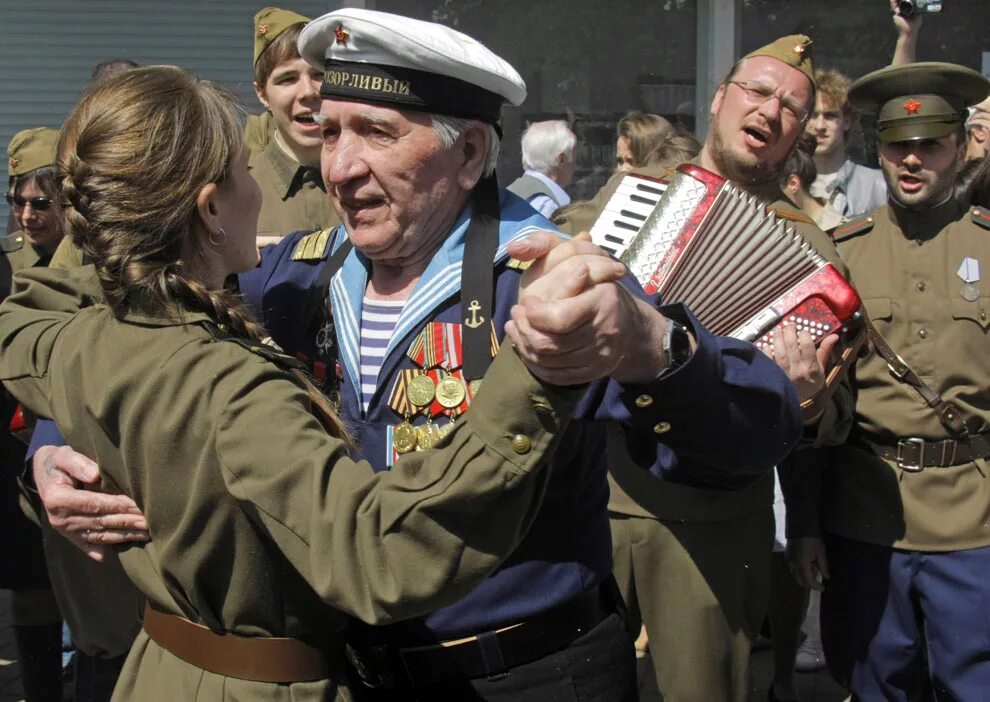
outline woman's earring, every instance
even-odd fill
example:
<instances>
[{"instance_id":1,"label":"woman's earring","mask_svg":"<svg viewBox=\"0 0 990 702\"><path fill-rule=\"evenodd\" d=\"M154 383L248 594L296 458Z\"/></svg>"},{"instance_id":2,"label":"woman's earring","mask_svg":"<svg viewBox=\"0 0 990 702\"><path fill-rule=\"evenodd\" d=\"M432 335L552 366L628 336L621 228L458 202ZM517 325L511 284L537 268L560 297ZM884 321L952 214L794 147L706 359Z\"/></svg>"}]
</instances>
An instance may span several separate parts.
<instances>
[{"instance_id":1,"label":"woman's earring","mask_svg":"<svg viewBox=\"0 0 990 702\"><path fill-rule=\"evenodd\" d=\"M227 239L227 235L225 231L222 226L218 228L218 233L211 232L208 237L210 242L213 246L220 247L225 243ZM219 236L219 240L215 239L215 236Z\"/></svg>"}]
</instances>

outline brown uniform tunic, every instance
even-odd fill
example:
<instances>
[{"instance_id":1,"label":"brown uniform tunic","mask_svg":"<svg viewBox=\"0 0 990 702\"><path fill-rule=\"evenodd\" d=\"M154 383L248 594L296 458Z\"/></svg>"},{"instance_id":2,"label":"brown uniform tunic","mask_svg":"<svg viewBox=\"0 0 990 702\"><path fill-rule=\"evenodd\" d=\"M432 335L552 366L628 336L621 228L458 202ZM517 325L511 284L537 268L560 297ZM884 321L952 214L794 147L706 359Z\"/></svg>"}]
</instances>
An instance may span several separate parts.
<instances>
[{"instance_id":1,"label":"brown uniform tunic","mask_svg":"<svg viewBox=\"0 0 990 702\"><path fill-rule=\"evenodd\" d=\"M949 202L928 212L909 212L891 204L872 214L872 226L851 227L848 236L839 231L836 241L874 325L890 346L934 390L960 408L971 434L990 430L990 373L988 333L990 322L990 212L968 209L964 203ZM858 441L859 437L886 446L908 436L941 441L950 435L914 389L892 377L885 362L874 350L858 362L855 370L857 397L854 433L849 444L834 449L828 468L806 473L802 493L810 506L794 514L807 518L795 528L812 535L821 530L876 544L921 551L947 551L990 546L990 463L985 459L946 468L927 468L919 472L903 471L895 462L882 460ZM962 296L963 280L956 274L966 257L979 261L981 280L973 284L980 294L970 301ZM817 518L820 505L820 525L806 523Z\"/></svg>"},{"instance_id":2,"label":"brown uniform tunic","mask_svg":"<svg viewBox=\"0 0 990 702\"><path fill-rule=\"evenodd\" d=\"M738 489L726 490L665 482L645 473L627 454L620 427L609 429L609 508L613 538L614 573L630 610L630 633L635 636L642 620L650 637L650 648L661 694L672 700L720 700L744 702L750 693L748 671L751 643L763 621L768 602L773 531L773 478L770 474ZM786 200L774 182L746 188L791 224L844 273L830 238ZM808 444L831 444L843 441L851 423L851 393L847 383L840 387L821 421L805 440ZM554 222L571 235L590 230L625 174L615 174L591 201L576 205ZM654 165L635 169L633 173L668 180L674 172Z\"/></svg>"},{"instance_id":3,"label":"brown uniform tunic","mask_svg":"<svg viewBox=\"0 0 990 702\"><path fill-rule=\"evenodd\" d=\"M374 625L420 615L463 597L500 563L527 531L547 483L546 458L585 388L549 389L534 379L507 344L497 356L472 407L435 451L404 455L389 472L374 473L369 465L349 460L344 442L328 436L309 410L308 396L285 370L236 343L216 340L200 323L204 316L189 312L181 323L138 309L118 320L100 303L75 312L86 300L102 298L91 268L35 273L27 290L8 301L0 318L0 376L27 406L56 420L70 444L98 461L106 488L132 495L148 519L152 542L123 549L119 556L127 573L158 610L184 616L217 632L301 638L328 648L333 670L342 670L340 640L347 613ZM117 700L304 700L347 699L341 675L315 682L280 685L227 678L198 669L159 647L143 633L138 636L115 692Z\"/></svg>"},{"instance_id":4,"label":"brown uniform tunic","mask_svg":"<svg viewBox=\"0 0 990 702\"><path fill-rule=\"evenodd\" d=\"M252 152L250 159L251 172L262 190L262 206L258 221L258 237L281 237L294 231L322 229L338 225L340 221L332 207L330 199L325 190L319 169L302 165L286 154L273 138L262 151Z\"/></svg>"}]
</instances>

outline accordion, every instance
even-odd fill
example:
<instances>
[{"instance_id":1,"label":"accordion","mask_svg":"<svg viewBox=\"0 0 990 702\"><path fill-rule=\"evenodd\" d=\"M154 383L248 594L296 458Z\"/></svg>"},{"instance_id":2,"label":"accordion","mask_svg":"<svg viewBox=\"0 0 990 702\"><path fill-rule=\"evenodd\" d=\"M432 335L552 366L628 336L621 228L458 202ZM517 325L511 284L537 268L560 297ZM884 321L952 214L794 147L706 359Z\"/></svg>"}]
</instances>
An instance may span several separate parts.
<instances>
[{"instance_id":1,"label":"accordion","mask_svg":"<svg viewBox=\"0 0 990 702\"><path fill-rule=\"evenodd\" d=\"M862 316L860 298L847 280L789 225L766 208L761 201L713 173L695 165L682 165L668 184L639 177L628 183L624 179L590 232L594 242L620 258L648 293L660 293L665 302L684 302L698 318L711 332L752 342L758 346L771 346L773 329L788 323L809 332L817 344L826 336L857 325ZM643 193L650 190L661 193L646 211ZM640 228L632 230L639 214Z\"/></svg>"},{"instance_id":2,"label":"accordion","mask_svg":"<svg viewBox=\"0 0 990 702\"><path fill-rule=\"evenodd\" d=\"M824 399L858 352L865 339L861 299L853 288L792 226L767 209L761 201L713 173L693 164L681 165L669 183L635 176L625 177L590 232L594 242L620 259L649 294L660 293L665 303L680 302L686 303L702 324L713 333L751 342L765 351L772 351L774 329L788 324L810 333L816 346L829 334L838 333L841 338L841 357L828 373L825 394L805 404L806 409Z\"/></svg>"}]
</instances>

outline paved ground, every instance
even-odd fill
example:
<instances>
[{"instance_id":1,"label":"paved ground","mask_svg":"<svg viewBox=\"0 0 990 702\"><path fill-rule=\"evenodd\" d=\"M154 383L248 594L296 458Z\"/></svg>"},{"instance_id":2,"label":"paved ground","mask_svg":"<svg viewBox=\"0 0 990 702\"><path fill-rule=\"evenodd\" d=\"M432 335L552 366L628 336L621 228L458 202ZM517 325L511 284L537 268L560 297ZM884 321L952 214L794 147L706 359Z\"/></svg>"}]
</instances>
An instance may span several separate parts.
<instances>
[{"instance_id":1,"label":"paved ground","mask_svg":"<svg viewBox=\"0 0 990 702\"><path fill-rule=\"evenodd\" d=\"M10 619L9 595L7 591L0 590L0 702L20 702L22 698L16 650ZM847 695L824 673L797 675L797 681L802 702L842 702ZM753 680L755 689L750 698L751 702L764 702L772 675L772 663L769 649L753 653ZM647 658L641 662L641 702L655 702L659 700Z\"/></svg>"}]
</instances>

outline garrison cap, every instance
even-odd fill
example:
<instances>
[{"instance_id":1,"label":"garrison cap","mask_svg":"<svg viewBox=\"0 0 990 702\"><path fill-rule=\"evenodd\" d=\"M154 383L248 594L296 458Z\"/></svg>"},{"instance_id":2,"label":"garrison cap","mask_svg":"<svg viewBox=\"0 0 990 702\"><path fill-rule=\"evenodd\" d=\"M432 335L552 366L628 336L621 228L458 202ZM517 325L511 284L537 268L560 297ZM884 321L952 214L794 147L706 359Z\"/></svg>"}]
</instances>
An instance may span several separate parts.
<instances>
[{"instance_id":1,"label":"garrison cap","mask_svg":"<svg viewBox=\"0 0 990 702\"><path fill-rule=\"evenodd\" d=\"M59 135L59 130L43 127L18 131L11 140L7 149L8 159L8 173L11 177L20 176L40 168L54 165L56 147Z\"/></svg>"},{"instance_id":2,"label":"garrison cap","mask_svg":"<svg viewBox=\"0 0 990 702\"><path fill-rule=\"evenodd\" d=\"M742 58L749 58L763 56L775 58L788 65L797 69L806 75L814 86L815 82L812 49L813 42L809 36L800 34L782 37L767 45L753 51Z\"/></svg>"},{"instance_id":3,"label":"garrison cap","mask_svg":"<svg viewBox=\"0 0 990 702\"><path fill-rule=\"evenodd\" d=\"M956 131L968 118L967 107L982 102L990 93L990 81L979 73L963 66L939 62L922 62L884 68L870 73L856 80L849 90L849 102L859 111L876 115L878 136L882 143L944 137Z\"/></svg>"},{"instance_id":4,"label":"garrison cap","mask_svg":"<svg viewBox=\"0 0 990 702\"><path fill-rule=\"evenodd\" d=\"M310 19L295 12L275 7L267 7L258 12L255 16L254 25L255 29L254 38L254 65L257 65L259 58L271 43L280 35L288 29L294 26L308 23Z\"/></svg>"},{"instance_id":5,"label":"garrison cap","mask_svg":"<svg viewBox=\"0 0 990 702\"><path fill-rule=\"evenodd\" d=\"M520 105L526 97L525 83L513 67L473 38L440 24L417 20L394 14L356 8L344 8L313 20L301 33L298 44L300 54L308 63L325 71L321 92L322 97L367 102L498 123L502 104Z\"/></svg>"}]
</instances>

